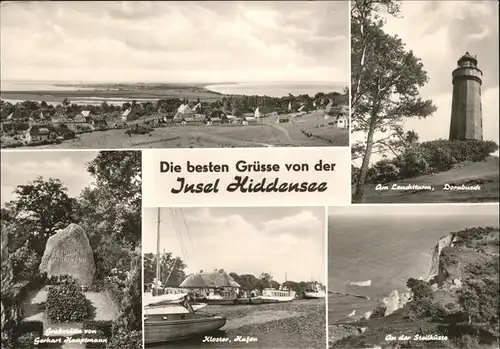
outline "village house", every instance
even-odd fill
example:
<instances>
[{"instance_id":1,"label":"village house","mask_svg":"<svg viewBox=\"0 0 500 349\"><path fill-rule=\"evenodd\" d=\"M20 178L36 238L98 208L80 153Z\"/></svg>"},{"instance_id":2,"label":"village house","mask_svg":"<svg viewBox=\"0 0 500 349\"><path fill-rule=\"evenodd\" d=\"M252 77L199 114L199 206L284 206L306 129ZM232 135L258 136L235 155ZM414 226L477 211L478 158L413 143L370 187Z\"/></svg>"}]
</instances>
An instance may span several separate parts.
<instances>
[{"instance_id":1,"label":"village house","mask_svg":"<svg viewBox=\"0 0 500 349\"><path fill-rule=\"evenodd\" d=\"M8 115L6 119L1 121L1 131L4 132L9 132L9 130L13 128L13 124L12 120L13 116L13 113L12 113Z\"/></svg>"},{"instance_id":2,"label":"village house","mask_svg":"<svg viewBox=\"0 0 500 349\"><path fill-rule=\"evenodd\" d=\"M276 122L276 123L280 124L281 123L290 123L290 117L287 115L278 115Z\"/></svg>"},{"instance_id":3,"label":"village house","mask_svg":"<svg viewBox=\"0 0 500 349\"><path fill-rule=\"evenodd\" d=\"M179 106L179 107L175 116L174 119L180 119L182 120L183 118L192 116L194 113L194 111L190 108L188 104L183 105Z\"/></svg>"},{"instance_id":4,"label":"village house","mask_svg":"<svg viewBox=\"0 0 500 349\"><path fill-rule=\"evenodd\" d=\"M74 119L73 119L75 123L89 123L89 125L92 121L91 111L89 110L85 110L83 111L74 117Z\"/></svg>"},{"instance_id":5,"label":"village house","mask_svg":"<svg viewBox=\"0 0 500 349\"><path fill-rule=\"evenodd\" d=\"M191 109L195 112L200 111L201 109L201 103L198 103Z\"/></svg>"},{"instance_id":6,"label":"village house","mask_svg":"<svg viewBox=\"0 0 500 349\"><path fill-rule=\"evenodd\" d=\"M62 123L66 121L64 117L54 115L51 119L51 123L54 124L58 124Z\"/></svg>"},{"instance_id":7,"label":"village house","mask_svg":"<svg viewBox=\"0 0 500 349\"><path fill-rule=\"evenodd\" d=\"M222 118L218 117L208 117L205 119L205 123L208 125L220 125L222 122Z\"/></svg>"},{"instance_id":8,"label":"village house","mask_svg":"<svg viewBox=\"0 0 500 349\"><path fill-rule=\"evenodd\" d=\"M349 117L349 106L347 105L335 105L334 106L332 102L330 102L325 111L325 120L329 119L330 118L335 118L337 121L340 116Z\"/></svg>"},{"instance_id":9,"label":"village house","mask_svg":"<svg viewBox=\"0 0 500 349\"><path fill-rule=\"evenodd\" d=\"M341 115L337 118L336 122L336 126L343 129L348 127L348 119L345 115Z\"/></svg>"},{"instance_id":10,"label":"village house","mask_svg":"<svg viewBox=\"0 0 500 349\"><path fill-rule=\"evenodd\" d=\"M132 109L130 108L129 108L123 112L121 118L121 120L125 122L126 121L128 120L128 117Z\"/></svg>"},{"instance_id":11,"label":"village house","mask_svg":"<svg viewBox=\"0 0 500 349\"><path fill-rule=\"evenodd\" d=\"M200 114L197 115L187 116L186 116L181 119L181 124L186 126L196 126L201 125L203 124L205 120L205 116Z\"/></svg>"},{"instance_id":12,"label":"village house","mask_svg":"<svg viewBox=\"0 0 500 349\"><path fill-rule=\"evenodd\" d=\"M256 125L258 121L258 119L254 117L249 116L245 116L242 121L242 125Z\"/></svg>"},{"instance_id":13,"label":"village house","mask_svg":"<svg viewBox=\"0 0 500 349\"><path fill-rule=\"evenodd\" d=\"M173 125L174 123L174 114L170 113L163 113L159 115L158 120L157 122L158 126L162 126Z\"/></svg>"},{"instance_id":14,"label":"village house","mask_svg":"<svg viewBox=\"0 0 500 349\"><path fill-rule=\"evenodd\" d=\"M223 114L222 119L221 117L222 123L236 123L238 119L236 116L228 114Z\"/></svg>"},{"instance_id":15,"label":"village house","mask_svg":"<svg viewBox=\"0 0 500 349\"><path fill-rule=\"evenodd\" d=\"M24 140L29 143L34 142L38 142L51 139L51 138L55 136L48 127L34 125L25 131Z\"/></svg>"},{"instance_id":16,"label":"village house","mask_svg":"<svg viewBox=\"0 0 500 349\"><path fill-rule=\"evenodd\" d=\"M244 113L240 116L244 118L246 117L253 118L255 118L255 117L254 113Z\"/></svg>"},{"instance_id":17,"label":"village house","mask_svg":"<svg viewBox=\"0 0 500 349\"><path fill-rule=\"evenodd\" d=\"M40 122L45 123L50 123L51 121L51 117L47 114L48 115L44 114L41 110L40 112L39 119Z\"/></svg>"}]
</instances>

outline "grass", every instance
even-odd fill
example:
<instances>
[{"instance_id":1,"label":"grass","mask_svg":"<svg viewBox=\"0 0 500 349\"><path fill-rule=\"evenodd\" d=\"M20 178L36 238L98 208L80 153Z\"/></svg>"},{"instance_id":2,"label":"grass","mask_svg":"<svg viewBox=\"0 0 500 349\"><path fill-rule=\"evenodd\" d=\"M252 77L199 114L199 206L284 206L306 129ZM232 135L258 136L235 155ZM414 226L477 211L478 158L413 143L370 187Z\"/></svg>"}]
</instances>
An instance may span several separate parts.
<instances>
[{"instance_id":1,"label":"grass","mask_svg":"<svg viewBox=\"0 0 500 349\"><path fill-rule=\"evenodd\" d=\"M466 163L450 170L431 175L421 176L409 179L398 181L394 183L403 184L431 185L435 191L381 191L375 190L376 184L370 184L366 185L362 203L443 203L467 202L469 203L486 202L498 202L500 186L499 183L499 157L489 157L486 161L474 163ZM449 191L443 190L445 183L457 185L472 183L478 181L482 189L478 191ZM353 186L353 193L355 189Z\"/></svg>"},{"instance_id":2,"label":"grass","mask_svg":"<svg viewBox=\"0 0 500 349\"><path fill-rule=\"evenodd\" d=\"M74 148L90 149L151 148L207 148L242 147L325 146L349 146L349 134L348 129L339 129L331 125L322 116L322 112L318 111L296 119L287 124L274 124L275 118L264 118L257 125L183 126L174 126L157 128L150 135L135 135L128 137L123 129L87 133L78 135L77 139L57 144L35 147L38 148L57 148L61 149ZM144 119L135 120L135 123L142 123ZM308 137L303 130L313 135Z\"/></svg>"}]
</instances>

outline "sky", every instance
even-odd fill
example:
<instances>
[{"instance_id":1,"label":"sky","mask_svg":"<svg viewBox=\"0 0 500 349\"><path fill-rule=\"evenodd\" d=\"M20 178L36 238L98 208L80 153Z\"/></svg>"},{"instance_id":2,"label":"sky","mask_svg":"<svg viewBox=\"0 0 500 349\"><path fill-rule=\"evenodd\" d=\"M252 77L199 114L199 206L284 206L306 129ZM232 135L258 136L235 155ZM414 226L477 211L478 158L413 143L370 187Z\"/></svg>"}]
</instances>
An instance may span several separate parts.
<instances>
[{"instance_id":1,"label":"sky","mask_svg":"<svg viewBox=\"0 0 500 349\"><path fill-rule=\"evenodd\" d=\"M430 80L420 91L422 98L432 99L438 109L433 115L423 120L409 120L405 126L406 130L414 130L420 135L420 141L427 141L441 138L448 139L451 114L452 90L452 72L457 66L456 62L467 50L478 57L478 68L483 71L482 97L483 119L483 139L499 142L499 106L498 3L494 1L401 1L402 18L387 17L385 32L399 35L406 44L407 49L411 49L417 57L421 58ZM372 161L378 161L380 157L372 156ZM359 135L354 135L352 141L359 139Z\"/></svg>"},{"instance_id":2,"label":"sky","mask_svg":"<svg viewBox=\"0 0 500 349\"><path fill-rule=\"evenodd\" d=\"M442 204L436 205L432 204L430 205L392 205L389 210L387 205L361 205L329 207L327 212L331 216L347 216L345 215L360 216L374 215L381 216L414 215L423 215L427 216L432 215L455 215L459 216L468 215L492 215L499 216L499 204Z\"/></svg>"},{"instance_id":3,"label":"sky","mask_svg":"<svg viewBox=\"0 0 500 349\"><path fill-rule=\"evenodd\" d=\"M347 82L349 77L348 1L320 1L316 2L294 1L248 2L229 1L203 2L108 1L104 2L35 2L15 2L1 3L1 73L3 80L32 81L117 81L222 82L299 81Z\"/></svg>"},{"instance_id":4,"label":"sky","mask_svg":"<svg viewBox=\"0 0 500 349\"><path fill-rule=\"evenodd\" d=\"M78 196L84 188L88 186L92 183L93 179L87 171L85 164L94 159L97 155L98 151L2 151L1 158L1 202L2 206L7 202L17 197L13 192L18 185L25 185L41 176L45 179L54 178L59 178L68 190L69 196L74 197Z\"/></svg>"},{"instance_id":5,"label":"sky","mask_svg":"<svg viewBox=\"0 0 500 349\"><path fill-rule=\"evenodd\" d=\"M285 273L288 280L297 281L308 281L312 279L325 283L325 211L324 207L259 207L255 208L189 208L177 209L161 208L160 243L160 250L170 252L179 257L187 264L186 273L196 273L202 270L207 271L221 269L239 274L252 274L258 277L264 272L271 273L274 280L281 283L285 281ZM156 253L156 208L143 208L143 245L144 253ZM186 219L187 224L183 224L182 213Z\"/></svg>"}]
</instances>

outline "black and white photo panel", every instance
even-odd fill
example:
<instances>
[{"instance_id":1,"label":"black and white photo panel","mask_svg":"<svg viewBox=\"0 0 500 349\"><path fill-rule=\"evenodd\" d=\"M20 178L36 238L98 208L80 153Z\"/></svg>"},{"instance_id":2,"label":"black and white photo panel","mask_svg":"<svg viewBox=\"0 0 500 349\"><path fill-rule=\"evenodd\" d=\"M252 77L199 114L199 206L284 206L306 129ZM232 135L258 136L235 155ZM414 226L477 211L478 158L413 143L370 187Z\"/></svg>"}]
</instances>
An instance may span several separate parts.
<instances>
[{"instance_id":1,"label":"black and white photo panel","mask_svg":"<svg viewBox=\"0 0 500 349\"><path fill-rule=\"evenodd\" d=\"M2 151L1 174L1 262L2 348L142 348L141 208L142 204L141 181L141 151Z\"/></svg>"},{"instance_id":2,"label":"black and white photo panel","mask_svg":"<svg viewBox=\"0 0 500 349\"><path fill-rule=\"evenodd\" d=\"M499 171L498 144L499 140L498 5L491 1L379 1L353 0L351 4L351 96L352 203L496 203L499 199Z\"/></svg>"},{"instance_id":3,"label":"black and white photo panel","mask_svg":"<svg viewBox=\"0 0 500 349\"><path fill-rule=\"evenodd\" d=\"M457 349L480 348L494 348L498 347L499 292L499 206L495 204L473 204L443 205L358 205L328 208L328 330L329 348L450 348Z\"/></svg>"},{"instance_id":4,"label":"black and white photo panel","mask_svg":"<svg viewBox=\"0 0 500 349\"><path fill-rule=\"evenodd\" d=\"M147 348L304 348L326 348L326 294L325 207L177 208L144 208L143 225L144 293L144 339Z\"/></svg>"},{"instance_id":5,"label":"black and white photo panel","mask_svg":"<svg viewBox=\"0 0 500 349\"><path fill-rule=\"evenodd\" d=\"M107 1L7 2L1 4L2 58L2 95L1 120L6 132L1 144L3 148L98 149L290 147L349 147L349 1Z\"/></svg>"}]
</instances>

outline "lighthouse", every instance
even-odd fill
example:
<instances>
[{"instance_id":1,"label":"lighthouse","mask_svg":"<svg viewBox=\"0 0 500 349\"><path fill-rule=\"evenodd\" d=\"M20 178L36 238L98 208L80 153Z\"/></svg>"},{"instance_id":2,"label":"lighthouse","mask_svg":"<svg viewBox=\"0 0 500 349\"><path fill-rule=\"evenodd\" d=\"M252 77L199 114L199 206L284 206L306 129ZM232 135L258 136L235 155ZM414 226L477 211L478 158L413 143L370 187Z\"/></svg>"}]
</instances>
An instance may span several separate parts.
<instances>
[{"instance_id":1,"label":"lighthouse","mask_svg":"<svg viewBox=\"0 0 500 349\"><path fill-rule=\"evenodd\" d=\"M482 113L481 92L482 78L482 72L477 66L477 57L472 55L467 51L457 62L458 66L452 73L453 92L452 99L451 120L449 138L451 140L466 140L468 139L483 140Z\"/></svg>"}]
</instances>

